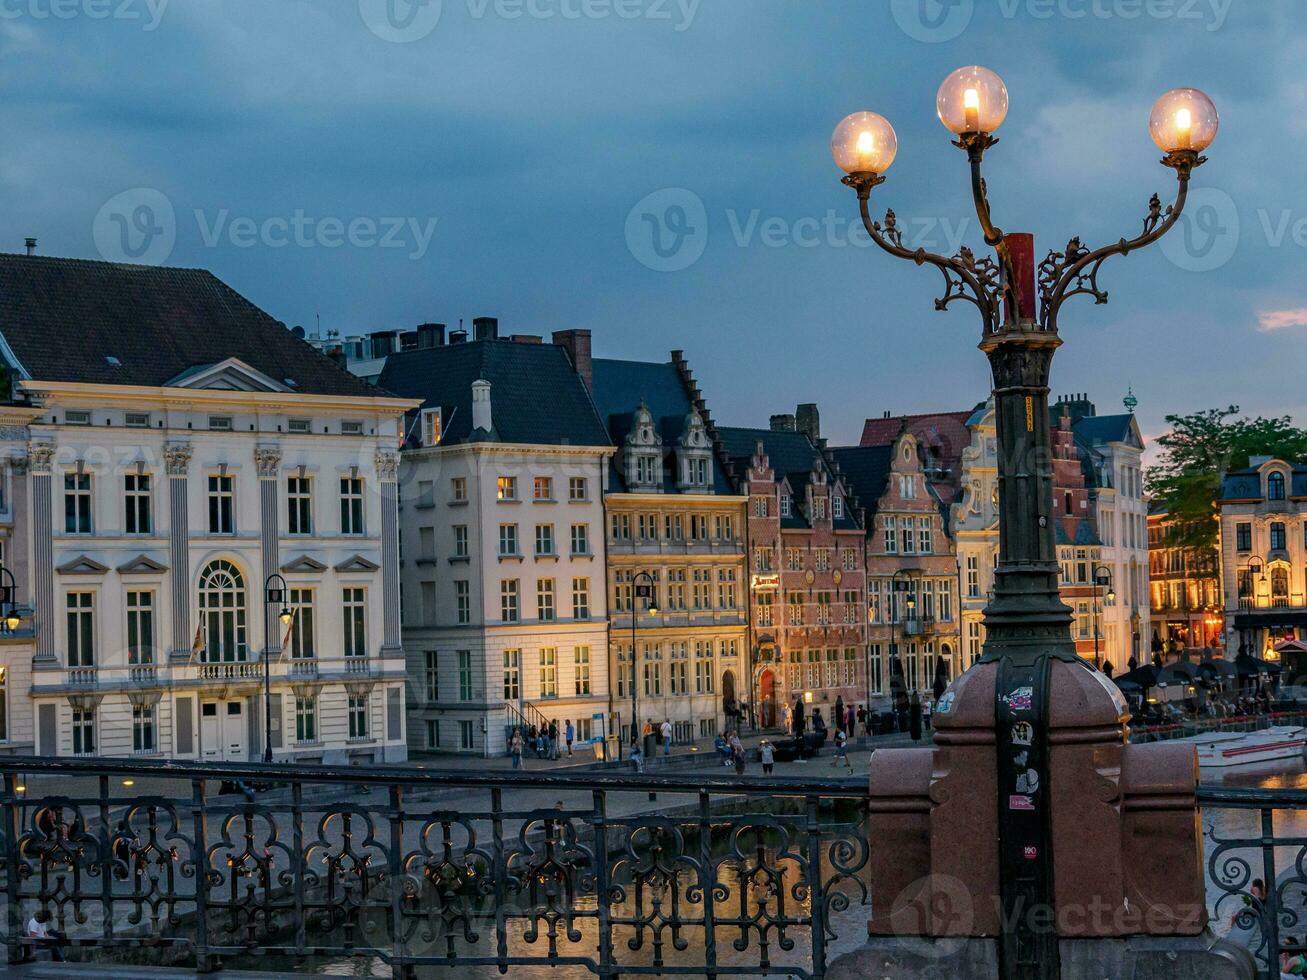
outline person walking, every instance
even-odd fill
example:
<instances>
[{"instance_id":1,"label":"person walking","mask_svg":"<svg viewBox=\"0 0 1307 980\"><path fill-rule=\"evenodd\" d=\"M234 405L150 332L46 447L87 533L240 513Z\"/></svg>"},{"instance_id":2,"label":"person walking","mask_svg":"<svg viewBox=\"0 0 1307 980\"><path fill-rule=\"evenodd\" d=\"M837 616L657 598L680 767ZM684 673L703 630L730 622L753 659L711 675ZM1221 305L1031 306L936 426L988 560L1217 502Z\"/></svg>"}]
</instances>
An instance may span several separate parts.
<instances>
[{"instance_id":1,"label":"person walking","mask_svg":"<svg viewBox=\"0 0 1307 980\"><path fill-rule=\"evenodd\" d=\"M661 727L661 736L663 744L663 753L665 757L670 756L673 736L673 728L669 719L665 719Z\"/></svg>"},{"instance_id":2,"label":"person walking","mask_svg":"<svg viewBox=\"0 0 1307 980\"><path fill-rule=\"evenodd\" d=\"M575 734L575 729L572 720L566 720L565 733L567 752L569 758L573 757L573 745Z\"/></svg>"},{"instance_id":3,"label":"person walking","mask_svg":"<svg viewBox=\"0 0 1307 980\"><path fill-rule=\"evenodd\" d=\"M630 754L630 761L636 773L643 773L644 769L644 757L639 740L633 744Z\"/></svg>"},{"instance_id":4,"label":"person walking","mask_svg":"<svg viewBox=\"0 0 1307 980\"><path fill-rule=\"evenodd\" d=\"M794 714L792 707L786 702L784 709L784 730L787 732L793 732Z\"/></svg>"},{"instance_id":5,"label":"person walking","mask_svg":"<svg viewBox=\"0 0 1307 980\"><path fill-rule=\"evenodd\" d=\"M841 729L836 731L834 738L835 754L834 758L832 762L832 767L837 767L842 761L851 773L852 767L847 754L847 737L844 731Z\"/></svg>"},{"instance_id":6,"label":"person walking","mask_svg":"<svg viewBox=\"0 0 1307 980\"><path fill-rule=\"evenodd\" d=\"M928 697L923 700L922 707L923 722L924 728L928 730L932 727L933 705L931 697Z\"/></svg>"},{"instance_id":7,"label":"person walking","mask_svg":"<svg viewBox=\"0 0 1307 980\"><path fill-rule=\"evenodd\" d=\"M519 770L523 768L523 741L520 729L515 729L510 744L510 756L512 760L512 769Z\"/></svg>"},{"instance_id":8,"label":"person walking","mask_svg":"<svg viewBox=\"0 0 1307 980\"><path fill-rule=\"evenodd\" d=\"M773 745L767 740L762 740L760 747L760 757L764 774L769 775L773 773L775 757Z\"/></svg>"},{"instance_id":9,"label":"person walking","mask_svg":"<svg viewBox=\"0 0 1307 980\"><path fill-rule=\"evenodd\" d=\"M738 733L733 731L730 741L733 754L733 758L736 774L740 776L745 774L746 759L744 747Z\"/></svg>"}]
</instances>

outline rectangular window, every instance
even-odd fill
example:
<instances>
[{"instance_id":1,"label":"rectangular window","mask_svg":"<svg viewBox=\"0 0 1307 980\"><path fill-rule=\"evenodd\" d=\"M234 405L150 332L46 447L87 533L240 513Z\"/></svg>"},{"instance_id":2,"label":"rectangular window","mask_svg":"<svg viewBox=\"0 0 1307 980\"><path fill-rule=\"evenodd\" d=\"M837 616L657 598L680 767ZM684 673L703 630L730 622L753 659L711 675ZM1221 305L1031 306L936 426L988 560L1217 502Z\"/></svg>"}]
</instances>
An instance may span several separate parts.
<instances>
[{"instance_id":1,"label":"rectangular window","mask_svg":"<svg viewBox=\"0 0 1307 980\"><path fill-rule=\"evenodd\" d=\"M288 432L295 434L307 434L311 432L311 420L302 418L292 418L288 420Z\"/></svg>"},{"instance_id":2,"label":"rectangular window","mask_svg":"<svg viewBox=\"0 0 1307 980\"><path fill-rule=\"evenodd\" d=\"M208 421L208 428L213 431L224 431L228 432L233 430L233 418L225 416L209 416Z\"/></svg>"},{"instance_id":3,"label":"rectangular window","mask_svg":"<svg viewBox=\"0 0 1307 980\"><path fill-rule=\"evenodd\" d=\"M501 619L507 623L515 623L520 621L520 588L518 579L501 581Z\"/></svg>"},{"instance_id":4,"label":"rectangular window","mask_svg":"<svg viewBox=\"0 0 1307 980\"><path fill-rule=\"evenodd\" d=\"M804 624L804 617L803 598L801 594L797 593L791 593L788 597L788 624L792 626L800 626Z\"/></svg>"},{"instance_id":5,"label":"rectangular window","mask_svg":"<svg viewBox=\"0 0 1307 980\"><path fill-rule=\"evenodd\" d=\"M150 425L150 415L146 413L129 412L125 414L125 424L127 427L148 428Z\"/></svg>"},{"instance_id":6,"label":"rectangular window","mask_svg":"<svg viewBox=\"0 0 1307 980\"><path fill-rule=\"evenodd\" d=\"M871 580L868 584L868 622L872 624L878 624L882 622L881 591L882 587L880 580Z\"/></svg>"},{"instance_id":7,"label":"rectangular window","mask_svg":"<svg viewBox=\"0 0 1307 980\"><path fill-rule=\"evenodd\" d=\"M466 580L455 580L454 585L456 604L457 621L461 626L471 623L470 587L470 583Z\"/></svg>"},{"instance_id":8,"label":"rectangular window","mask_svg":"<svg viewBox=\"0 0 1307 980\"><path fill-rule=\"evenodd\" d=\"M906 555L915 553L915 546L916 542L913 531L913 520L909 517L904 517L901 522L901 531L900 538L901 552Z\"/></svg>"},{"instance_id":9,"label":"rectangular window","mask_svg":"<svg viewBox=\"0 0 1307 980\"><path fill-rule=\"evenodd\" d=\"M558 697L557 678L557 652L555 648L542 648L539 653L540 685L540 697L545 698L554 698Z\"/></svg>"},{"instance_id":10,"label":"rectangular window","mask_svg":"<svg viewBox=\"0 0 1307 980\"><path fill-rule=\"evenodd\" d=\"M355 477L346 477L340 479L340 505L341 533L345 535L364 535L364 512L363 479Z\"/></svg>"},{"instance_id":11,"label":"rectangular window","mask_svg":"<svg viewBox=\"0 0 1307 980\"><path fill-rule=\"evenodd\" d=\"M457 652L459 687L459 701L467 702L473 700L473 679L472 656L471 651L463 650Z\"/></svg>"},{"instance_id":12,"label":"rectangular window","mask_svg":"<svg viewBox=\"0 0 1307 980\"><path fill-rule=\"evenodd\" d=\"M920 517L918 520L918 553L925 555L933 554L933 532L931 519L928 517Z\"/></svg>"},{"instance_id":13,"label":"rectangular window","mask_svg":"<svg viewBox=\"0 0 1307 980\"><path fill-rule=\"evenodd\" d=\"M585 620L590 618L590 587L588 578L573 578L572 583L572 594L573 620Z\"/></svg>"},{"instance_id":14,"label":"rectangular window","mask_svg":"<svg viewBox=\"0 0 1307 980\"><path fill-rule=\"evenodd\" d=\"M296 722L296 741L300 743L315 743L317 739L316 710L316 697L311 695L296 696L295 700Z\"/></svg>"},{"instance_id":15,"label":"rectangular window","mask_svg":"<svg viewBox=\"0 0 1307 980\"><path fill-rule=\"evenodd\" d=\"M898 550L897 537L897 518L889 517L884 518L884 550L886 554L897 554Z\"/></svg>"},{"instance_id":16,"label":"rectangular window","mask_svg":"<svg viewBox=\"0 0 1307 980\"><path fill-rule=\"evenodd\" d=\"M554 543L554 528L552 524L540 524L535 527L535 556L552 556L556 554Z\"/></svg>"},{"instance_id":17,"label":"rectangular window","mask_svg":"<svg viewBox=\"0 0 1307 980\"><path fill-rule=\"evenodd\" d=\"M440 728L439 721L435 719L428 719L426 722L426 729L427 747L433 749L440 748Z\"/></svg>"},{"instance_id":18,"label":"rectangular window","mask_svg":"<svg viewBox=\"0 0 1307 980\"><path fill-rule=\"evenodd\" d=\"M970 598L978 598L980 594L979 581L978 556L970 555L966 559L966 580L967 596Z\"/></svg>"},{"instance_id":19,"label":"rectangular window","mask_svg":"<svg viewBox=\"0 0 1307 980\"><path fill-rule=\"evenodd\" d=\"M762 593L757 596L756 603L758 615L758 628L769 628L774 626L774 595L770 593Z\"/></svg>"},{"instance_id":20,"label":"rectangular window","mask_svg":"<svg viewBox=\"0 0 1307 980\"><path fill-rule=\"evenodd\" d=\"M769 515L769 498L765 497L759 497L755 499L755 515L760 518L767 518Z\"/></svg>"},{"instance_id":21,"label":"rectangular window","mask_svg":"<svg viewBox=\"0 0 1307 980\"><path fill-rule=\"evenodd\" d=\"M474 747L473 722L469 720L459 720L460 748L461 751L471 751Z\"/></svg>"},{"instance_id":22,"label":"rectangular window","mask_svg":"<svg viewBox=\"0 0 1307 980\"><path fill-rule=\"evenodd\" d=\"M369 699L367 695L349 695L347 704L348 716L348 736L350 740L359 741L367 739L369 730L368 705Z\"/></svg>"},{"instance_id":23,"label":"rectangular window","mask_svg":"<svg viewBox=\"0 0 1307 980\"><path fill-rule=\"evenodd\" d=\"M128 591L126 595L127 637L128 664L154 664L153 592L145 591Z\"/></svg>"},{"instance_id":24,"label":"rectangular window","mask_svg":"<svg viewBox=\"0 0 1307 980\"><path fill-rule=\"evenodd\" d=\"M586 646L577 646L575 650L575 696L588 696L592 693L590 667L590 648Z\"/></svg>"},{"instance_id":25,"label":"rectangular window","mask_svg":"<svg viewBox=\"0 0 1307 980\"><path fill-rule=\"evenodd\" d=\"M537 619L542 622L551 622L556 619L555 598L555 585L553 579L540 579L537 583Z\"/></svg>"},{"instance_id":26,"label":"rectangular window","mask_svg":"<svg viewBox=\"0 0 1307 980\"><path fill-rule=\"evenodd\" d=\"M312 535L311 479L303 477L288 477L287 482L288 520L288 534L293 535Z\"/></svg>"},{"instance_id":27,"label":"rectangular window","mask_svg":"<svg viewBox=\"0 0 1307 980\"><path fill-rule=\"evenodd\" d=\"M780 517L787 518L791 516L791 496L783 493L780 497Z\"/></svg>"},{"instance_id":28,"label":"rectangular window","mask_svg":"<svg viewBox=\"0 0 1307 980\"><path fill-rule=\"evenodd\" d=\"M1236 546L1238 551L1243 552L1252 551L1252 546L1251 540L1252 532L1252 527L1251 523L1238 523L1236 526Z\"/></svg>"},{"instance_id":29,"label":"rectangular window","mask_svg":"<svg viewBox=\"0 0 1307 980\"><path fill-rule=\"evenodd\" d=\"M454 557L460 559L465 559L469 557L469 546L468 527L465 525L456 525L453 527L454 539Z\"/></svg>"},{"instance_id":30,"label":"rectangular window","mask_svg":"<svg viewBox=\"0 0 1307 980\"><path fill-rule=\"evenodd\" d=\"M503 659L503 670L504 700L511 703L519 700L521 696L520 676L521 656L520 649L504 650Z\"/></svg>"},{"instance_id":31,"label":"rectangular window","mask_svg":"<svg viewBox=\"0 0 1307 980\"><path fill-rule=\"evenodd\" d=\"M871 689L874 694L883 694L883 686L884 670L882 660L882 652L880 644L871 644L869 651L869 658L871 670Z\"/></svg>"},{"instance_id":32,"label":"rectangular window","mask_svg":"<svg viewBox=\"0 0 1307 980\"><path fill-rule=\"evenodd\" d=\"M519 556L518 545L518 526L514 524L500 524L499 529L499 557L515 557Z\"/></svg>"},{"instance_id":33,"label":"rectangular window","mask_svg":"<svg viewBox=\"0 0 1307 980\"><path fill-rule=\"evenodd\" d=\"M842 553L843 570L848 571L853 571L857 570L858 564L858 552L853 548L846 548Z\"/></svg>"},{"instance_id":34,"label":"rectangular window","mask_svg":"<svg viewBox=\"0 0 1307 980\"><path fill-rule=\"evenodd\" d=\"M571 555L576 556L585 556L590 554L588 531L589 524L573 524L571 528Z\"/></svg>"},{"instance_id":35,"label":"rectangular window","mask_svg":"<svg viewBox=\"0 0 1307 980\"><path fill-rule=\"evenodd\" d=\"M437 650L426 650L424 654L424 671L427 703L435 703L440 701L440 694L439 656Z\"/></svg>"},{"instance_id":36,"label":"rectangular window","mask_svg":"<svg viewBox=\"0 0 1307 980\"><path fill-rule=\"evenodd\" d=\"M209 532L213 534L235 534L234 477L226 475L210 475L208 479Z\"/></svg>"},{"instance_id":37,"label":"rectangular window","mask_svg":"<svg viewBox=\"0 0 1307 980\"><path fill-rule=\"evenodd\" d=\"M77 756L87 756L94 755L96 751L95 724L95 709L74 709L72 713L72 732L73 754Z\"/></svg>"},{"instance_id":38,"label":"rectangular window","mask_svg":"<svg viewBox=\"0 0 1307 980\"><path fill-rule=\"evenodd\" d=\"M459 477L451 479L451 492L452 502L461 503L468 501L467 488L467 478Z\"/></svg>"},{"instance_id":39,"label":"rectangular window","mask_svg":"<svg viewBox=\"0 0 1307 980\"><path fill-rule=\"evenodd\" d=\"M94 594L89 592L69 592L66 597L68 644L68 667L73 668L86 668L95 666L94 637Z\"/></svg>"},{"instance_id":40,"label":"rectangular window","mask_svg":"<svg viewBox=\"0 0 1307 980\"><path fill-rule=\"evenodd\" d=\"M763 573L771 572L772 568L772 552L770 548L764 547L756 547L754 550L754 567L756 572Z\"/></svg>"},{"instance_id":41,"label":"rectangular window","mask_svg":"<svg viewBox=\"0 0 1307 980\"><path fill-rule=\"evenodd\" d=\"M582 477L571 477L569 480L569 500L573 502L583 502L588 500L588 482L586 478Z\"/></svg>"},{"instance_id":42,"label":"rectangular window","mask_svg":"<svg viewBox=\"0 0 1307 980\"><path fill-rule=\"evenodd\" d=\"M553 499L553 488L552 479L548 477L535 477L534 482L533 495L535 500L542 501L549 501Z\"/></svg>"},{"instance_id":43,"label":"rectangular window","mask_svg":"<svg viewBox=\"0 0 1307 980\"><path fill-rule=\"evenodd\" d=\"M366 590L360 587L347 587L343 591L344 626L343 630L344 652L345 657L367 657L366 624L365 620Z\"/></svg>"},{"instance_id":44,"label":"rectangular window","mask_svg":"<svg viewBox=\"0 0 1307 980\"><path fill-rule=\"evenodd\" d=\"M832 499L833 515L835 519L842 519L844 516L844 502L841 496L835 495Z\"/></svg>"},{"instance_id":45,"label":"rectangular window","mask_svg":"<svg viewBox=\"0 0 1307 980\"><path fill-rule=\"evenodd\" d=\"M151 476L143 474L127 474L124 478L125 500L125 520L124 529L127 534L147 535L152 534Z\"/></svg>"},{"instance_id":46,"label":"rectangular window","mask_svg":"<svg viewBox=\"0 0 1307 980\"><path fill-rule=\"evenodd\" d=\"M817 593L817 623L821 626L828 626L831 622L831 593L823 591Z\"/></svg>"},{"instance_id":47,"label":"rectangular window","mask_svg":"<svg viewBox=\"0 0 1307 980\"><path fill-rule=\"evenodd\" d=\"M133 752L139 754L149 754L157 751L156 730L156 705L134 705L132 710L133 728Z\"/></svg>"},{"instance_id":48,"label":"rectangular window","mask_svg":"<svg viewBox=\"0 0 1307 980\"><path fill-rule=\"evenodd\" d=\"M938 617L941 622L951 622L953 618L952 597L952 582L948 580L943 580L938 583Z\"/></svg>"},{"instance_id":49,"label":"rectangular window","mask_svg":"<svg viewBox=\"0 0 1307 980\"><path fill-rule=\"evenodd\" d=\"M497 478L497 500L507 502L515 501L518 499L517 492L517 481L516 477L506 476L501 476Z\"/></svg>"},{"instance_id":50,"label":"rectangular window","mask_svg":"<svg viewBox=\"0 0 1307 980\"><path fill-rule=\"evenodd\" d=\"M1286 541L1286 524L1279 522L1275 522L1270 525L1270 550L1285 550L1287 546Z\"/></svg>"},{"instance_id":51,"label":"rectangular window","mask_svg":"<svg viewBox=\"0 0 1307 980\"><path fill-rule=\"evenodd\" d=\"M830 571L832 564L832 549L826 548L818 548L815 552L815 566L817 571L821 572Z\"/></svg>"},{"instance_id":52,"label":"rectangular window","mask_svg":"<svg viewBox=\"0 0 1307 980\"><path fill-rule=\"evenodd\" d=\"M719 568L717 576L718 580L717 591L718 607L727 610L736 609L738 605L737 576L735 568Z\"/></svg>"},{"instance_id":53,"label":"rectangular window","mask_svg":"<svg viewBox=\"0 0 1307 980\"><path fill-rule=\"evenodd\" d=\"M92 520L91 475L84 473L65 473L64 478L65 534L92 534Z\"/></svg>"}]
</instances>

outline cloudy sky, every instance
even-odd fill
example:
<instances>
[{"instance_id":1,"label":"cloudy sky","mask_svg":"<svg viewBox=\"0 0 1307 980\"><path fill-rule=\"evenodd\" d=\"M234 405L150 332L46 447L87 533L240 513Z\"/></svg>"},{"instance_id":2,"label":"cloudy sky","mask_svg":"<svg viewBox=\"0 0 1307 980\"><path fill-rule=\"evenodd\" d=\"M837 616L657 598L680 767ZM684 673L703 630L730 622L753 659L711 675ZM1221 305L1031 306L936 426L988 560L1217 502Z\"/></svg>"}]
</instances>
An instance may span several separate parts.
<instances>
[{"instance_id":1,"label":"cloudy sky","mask_svg":"<svg viewBox=\"0 0 1307 980\"><path fill-rule=\"evenodd\" d=\"M1206 89L1222 111L1222 131L1195 183L1190 222L1162 247L1113 261L1104 274L1110 306L1082 301L1064 310L1054 392L1087 392L1110 412L1133 385L1145 434L1161 432L1165 414L1235 403L1254 413L1291 413L1307 424L1307 198L1301 175L1307 152L1307 32L1296 0L429 0L1 0L0 245L17 251L34 234L43 253L207 267L281 320L349 333L495 314L507 333L591 328L598 356L656 358L684 348L720 422L755 425L801 401L819 401L832 440L856 440L864 416L963 408L985 397L989 381L973 315L933 312L939 275L877 253L855 231L856 203L829 158L830 130L848 111L876 109L897 126L900 156L872 203L895 208L913 240L937 250L984 246L969 204L965 161L933 114L936 86L953 67L979 62L1001 73L1011 92L1011 112L987 161L994 216L1006 230L1035 232L1041 253L1078 233L1091 245L1136 233L1151 192L1171 195L1174 183L1146 132L1155 96L1182 84Z\"/></svg>"}]
</instances>

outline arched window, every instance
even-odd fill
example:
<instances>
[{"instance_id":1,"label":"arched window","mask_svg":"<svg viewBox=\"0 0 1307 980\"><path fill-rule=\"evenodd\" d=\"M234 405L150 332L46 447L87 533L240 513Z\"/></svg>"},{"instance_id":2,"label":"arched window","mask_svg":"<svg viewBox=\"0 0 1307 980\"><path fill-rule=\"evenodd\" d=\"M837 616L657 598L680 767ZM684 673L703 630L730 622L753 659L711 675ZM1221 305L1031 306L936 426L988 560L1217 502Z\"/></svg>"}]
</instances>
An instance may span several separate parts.
<instances>
[{"instance_id":1,"label":"arched window","mask_svg":"<svg viewBox=\"0 0 1307 980\"><path fill-rule=\"evenodd\" d=\"M1269 474L1267 478L1267 499L1273 501L1285 500L1285 482L1283 473L1277 471Z\"/></svg>"},{"instance_id":2,"label":"arched window","mask_svg":"<svg viewBox=\"0 0 1307 980\"><path fill-rule=\"evenodd\" d=\"M244 580L238 569L229 562L220 560L212 563L204 569L199 582L200 611L203 634L203 659L207 662L220 662L246 661L247 657L246 626L246 597Z\"/></svg>"},{"instance_id":3,"label":"arched window","mask_svg":"<svg viewBox=\"0 0 1307 980\"><path fill-rule=\"evenodd\" d=\"M1287 599L1289 592L1289 573L1287 568L1283 566L1276 566L1271 569L1271 593L1273 599Z\"/></svg>"}]
</instances>

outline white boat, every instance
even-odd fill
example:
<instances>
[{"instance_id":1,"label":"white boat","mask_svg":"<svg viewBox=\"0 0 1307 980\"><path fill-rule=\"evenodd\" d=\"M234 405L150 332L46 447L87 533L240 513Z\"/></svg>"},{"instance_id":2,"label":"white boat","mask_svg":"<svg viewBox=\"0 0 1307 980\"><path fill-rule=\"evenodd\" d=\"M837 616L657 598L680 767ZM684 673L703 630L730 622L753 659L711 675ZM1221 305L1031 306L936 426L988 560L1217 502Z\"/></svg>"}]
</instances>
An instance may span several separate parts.
<instances>
[{"instance_id":1,"label":"white boat","mask_svg":"<svg viewBox=\"0 0 1307 980\"><path fill-rule=\"evenodd\" d=\"M1204 768L1221 768L1251 765L1277 760L1302 758L1307 751L1307 727L1274 727L1250 733L1216 733L1191 739L1197 747L1200 766Z\"/></svg>"}]
</instances>

